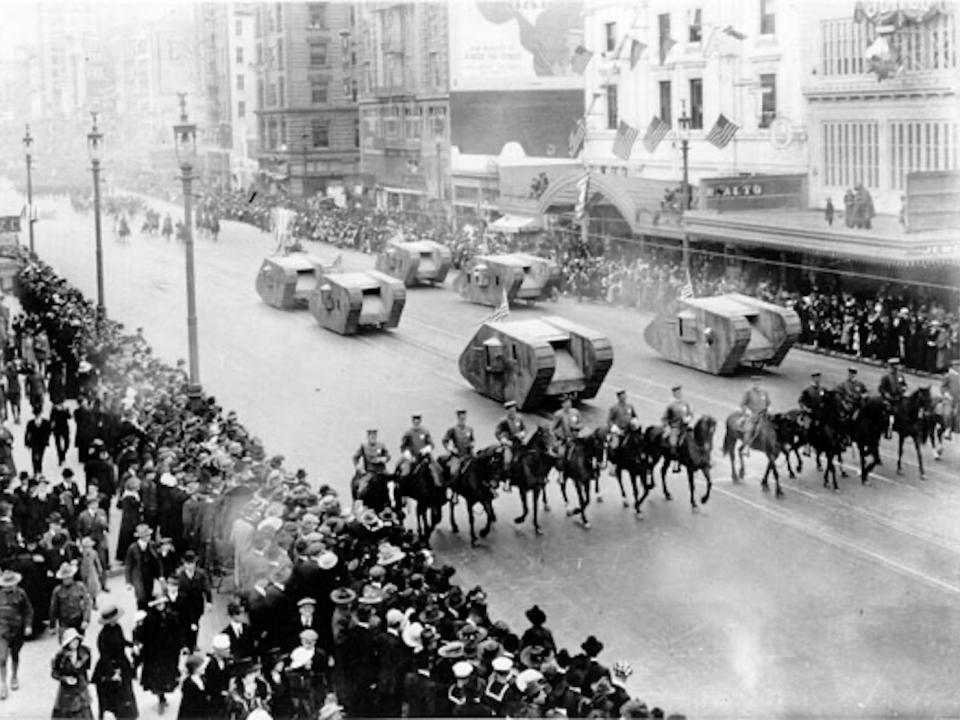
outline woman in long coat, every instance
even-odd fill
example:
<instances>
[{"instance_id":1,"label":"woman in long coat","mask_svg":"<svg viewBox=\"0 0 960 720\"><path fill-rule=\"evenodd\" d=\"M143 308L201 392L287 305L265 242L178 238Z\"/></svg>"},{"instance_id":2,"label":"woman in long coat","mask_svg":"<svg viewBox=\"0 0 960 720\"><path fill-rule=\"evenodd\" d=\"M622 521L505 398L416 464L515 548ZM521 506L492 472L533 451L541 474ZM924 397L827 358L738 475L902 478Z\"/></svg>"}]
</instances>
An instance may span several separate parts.
<instances>
[{"instance_id":1,"label":"woman in long coat","mask_svg":"<svg viewBox=\"0 0 960 720\"><path fill-rule=\"evenodd\" d=\"M179 680L179 656L184 643L180 621L163 594L148 604L147 616L135 634L135 641L141 648L140 656L142 663L140 683L144 689L157 695L161 712L167 706L166 693L171 692L177 687Z\"/></svg>"},{"instance_id":2,"label":"woman in long coat","mask_svg":"<svg viewBox=\"0 0 960 720\"><path fill-rule=\"evenodd\" d=\"M130 477L126 482L124 491L117 504L121 512L121 517L116 554L116 559L121 563L125 561L128 548L135 539L135 532L137 525L143 522L142 506L139 494L139 480Z\"/></svg>"},{"instance_id":3,"label":"woman in long coat","mask_svg":"<svg viewBox=\"0 0 960 720\"><path fill-rule=\"evenodd\" d=\"M68 628L64 632L60 651L52 659L52 676L59 684L52 715L53 720L64 718L77 718L85 720L92 720L92 703L89 688L88 674L91 668L92 659L90 650L82 644L82 637L76 629Z\"/></svg>"},{"instance_id":4,"label":"woman in long coat","mask_svg":"<svg viewBox=\"0 0 960 720\"><path fill-rule=\"evenodd\" d=\"M177 718L181 720L210 720L215 714L211 701L208 688L204 686L203 672L206 662L205 656L198 654L192 654L186 661L187 678L182 682L182 696Z\"/></svg>"},{"instance_id":5,"label":"woman in long coat","mask_svg":"<svg viewBox=\"0 0 960 720\"><path fill-rule=\"evenodd\" d=\"M107 606L100 612L100 621L103 625L97 640L99 656L92 678L97 690L99 718L102 720L105 712L109 711L119 720L135 720L139 716L132 683L134 672L126 653L126 648L132 645L124 636L118 621L123 612L114 606Z\"/></svg>"}]
</instances>

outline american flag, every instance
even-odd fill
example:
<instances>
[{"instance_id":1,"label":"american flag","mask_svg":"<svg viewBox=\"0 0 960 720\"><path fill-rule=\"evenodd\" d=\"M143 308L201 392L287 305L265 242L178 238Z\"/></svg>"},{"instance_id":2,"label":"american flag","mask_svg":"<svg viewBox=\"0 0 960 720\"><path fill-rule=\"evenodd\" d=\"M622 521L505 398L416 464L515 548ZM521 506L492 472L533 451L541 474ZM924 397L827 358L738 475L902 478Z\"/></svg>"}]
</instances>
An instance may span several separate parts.
<instances>
[{"instance_id":1,"label":"american flag","mask_svg":"<svg viewBox=\"0 0 960 720\"><path fill-rule=\"evenodd\" d=\"M660 44L659 61L660 65L664 64L673 47L677 45L677 41L669 37L667 37L662 39Z\"/></svg>"},{"instance_id":2,"label":"american flag","mask_svg":"<svg viewBox=\"0 0 960 720\"><path fill-rule=\"evenodd\" d=\"M723 149L733 138L739 129L740 126L728 119L721 113L712 129L708 134L705 139L719 149Z\"/></svg>"},{"instance_id":3,"label":"american flag","mask_svg":"<svg viewBox=\"0 0 960 720\"><path fill-rule=\"evenodd\" d=\"M630 69L633 70L637 65L644 50L647 46L637 39L633 39L631 44L630 57Z\"/></svg>"},{"instance_id":4,"label":"american flag","mask_svg":"<svg viewBox=\"0 0 960 720\"><path fill-rule=\"evenodd\" d=\"M670 129L670 125L665 122L656 116L653 116L651 121L646 131L643 141L644 146L649 153L653 153Z\"/></svg>"},{"instance_id":5,"label":"american flag","mask_svg":"<svg viewBox=\"0 0 960 720\"><path fill-rule=\"evenodd\" d=\"M694 291L689 270L686 270L686 279L684 284L680 290L680 298L686 300L694 297Z\"/></svg>"},{"instance_id":6,"label":"american flag","mask_svg":"<svg viewBox=\"0 0 960 720\"><path fill-rule=\"evenodd\" d=\"M568 140L568 151L569 157L574 158L578 155L583 146L586 134L585 123L582 117L577 123L574 129L570 134Z\"/></svg>"},{"instance_id":7,"label":"american flag","mask_svg":"<svg viewBox=\"0 0 960 720\"><path fill-rule=\"evenodd\" d=\"M343 269L343 254L339 253L336 257L331 264L331 269L336 272L341 272Z\"/></svg>"},{"instance_id":8,"label":"american flag","mask_svg":"<svg viewBox=\"0 0 960 720\"><path fill-rule=\"evenodd\" d=\"M505 320L509 318L510 313L509 302L505 287L502 291L502 298L501 302L487 318L483 321L484 323L493 322L497 322Z\"/></svg>"},{"instance_id":9,"label":"american flag","mask_svg":"<svg viewBox=\"0 0 960 720\"><path fill-rule=\"evenodd\" d=\"M586 213L586 206L588 194L589 180L589 174L585 174L577 183L577 201L575 207L575 217L578 221L583 220Z\"/></svg>"},{"instance_id":10,"label":"american flag","mask_svg":"<svg viewBox=\"0 0 960 720\"><path fill-rule=\"evenodd\" d=\"M571 61L571 69L579 75L583 75L584 72L588 64L594 53L588 50L580 44L574 51Z\"/></svg>"},{"instance_id":11,"label":"american flag","mask_svg":"<svg viewBox=\"0 0 960 720\"><path fill-rule=\"evenodd\" d=\"M614 155L624 160L629 160L633 146L636 141L639 134L639 130L622 121L620 121L612 151Z\"/></svg>"}]
</instances>

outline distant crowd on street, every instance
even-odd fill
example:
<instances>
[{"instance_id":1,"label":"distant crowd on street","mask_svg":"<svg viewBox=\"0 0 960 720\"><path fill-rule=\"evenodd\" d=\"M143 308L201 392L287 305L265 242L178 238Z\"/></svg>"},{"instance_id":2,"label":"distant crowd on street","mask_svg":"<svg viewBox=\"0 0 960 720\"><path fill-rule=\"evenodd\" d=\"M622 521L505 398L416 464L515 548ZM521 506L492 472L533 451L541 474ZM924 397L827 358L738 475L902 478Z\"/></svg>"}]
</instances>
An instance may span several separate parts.
<instances>
[{"instance_id":1,"label":"distant crowd on street","mask_svg":"<svg viewBox=\"0 0 960 720\"><path fill-rule=\"evenodd\" d=\"M489 615L486 591L457 585L455 567L438 563L427 543L405 528L393 510L376 511L342 500L329 485L314 486L303 469L293 473L213 397L191 395L183 361L172 368L154 357L140 330L127 334L42 261L29 260L19 275L22 315L1 323L8 416L0 426L0 701L17 691L31 692L32 681L18 673L26 639L55 633L58 649L49 664L57 685L53 718L138 718L134 681L156 696L160 713L175 702L180 720L330 720L341 717L665 717L627 690L632 664L604 658L604 643L586 630L572 647L557 639L548 624L549 597L525 610L526 625L515 628ZM32 406L25 439L31 451L32 469L17 471L9 422L20 424L20 387ZM197 640L217 592L228 592L227 621L201 649ZM59 476L48 478L42 471L51 435L55 435ZM137 611L130 617L112 600L125 584ZM75 449L84 477L62 466ZM123 584L107 575L114 562L123 572ZM20 384L24 371L46 379ZM117 525L118 543L107 547Z\"/></svg>"}]
</instances>

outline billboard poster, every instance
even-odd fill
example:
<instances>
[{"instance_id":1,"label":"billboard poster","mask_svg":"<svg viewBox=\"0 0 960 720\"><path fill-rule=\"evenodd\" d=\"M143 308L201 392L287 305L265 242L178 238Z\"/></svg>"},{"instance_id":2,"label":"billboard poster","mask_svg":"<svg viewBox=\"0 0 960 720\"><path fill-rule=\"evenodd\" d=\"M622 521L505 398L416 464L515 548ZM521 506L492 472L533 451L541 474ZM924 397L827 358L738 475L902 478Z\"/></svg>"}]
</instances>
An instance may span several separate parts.
<instances>
[{"instance_id":1,"label":"billboard poster","mask_svg":"<svg viewBox=\"0 0 960 720\"><path fill-rule=\"evenodd\" d=\"M573 51L583 40L582 0L463 0L450 4L450 71L451 91L559 89L583 88L583 78L571 72L570 61Z\"/></svg>"}]
</instances>

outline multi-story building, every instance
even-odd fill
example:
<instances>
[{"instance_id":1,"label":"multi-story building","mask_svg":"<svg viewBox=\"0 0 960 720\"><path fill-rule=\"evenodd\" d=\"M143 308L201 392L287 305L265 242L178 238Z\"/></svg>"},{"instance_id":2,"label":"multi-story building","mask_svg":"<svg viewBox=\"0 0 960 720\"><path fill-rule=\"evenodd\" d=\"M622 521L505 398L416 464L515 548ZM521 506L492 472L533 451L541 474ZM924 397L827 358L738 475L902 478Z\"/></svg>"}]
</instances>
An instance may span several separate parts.
<instances>
[{"instance_id":1,"label":"multi-story building","mask_svg":"<svg viewBox=\"0 0 960 720\"><path fill-rule=\"evenodd\" d=\"M360 134L357 107L359 91L357 76L356 27L358 5L351 3L312 2L257 4L255 18L256 107L259 143L257 155L262 175L275 182L285 183L291 192L306 195L355 193L358 184Z\"/></svg>"},{"instance_id":2,"label":"multi-story building","mask_svg":"<svg viewBox=\"0 0 960 720\"><path fill-rule=\"evenodd\" d=\"M199 123L198 139L203 157L203 170L208 179L226 187L247 186L255 179L257 164L250 153L256 146L256 82L254 16L256 7L247 3L205 3L197 6L200 86L204 94L205 116Z\"/></svg>"},{"instance_id":3,"label":"multi-story building","mask_svg":"<svg viewBox=\"0 0 960 720\"><path fill-rule=\"evenodd\" d=\"M360 101L361 169L368 182L375 183L377 205L412 210L426 209L430 200L437 201L449 197L449 157L450 153L447 3L413 0L399 3L376 2L359 5Z\"/></svg>"}]
</instances>

